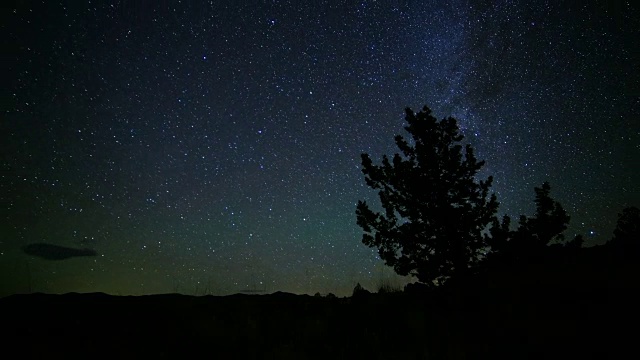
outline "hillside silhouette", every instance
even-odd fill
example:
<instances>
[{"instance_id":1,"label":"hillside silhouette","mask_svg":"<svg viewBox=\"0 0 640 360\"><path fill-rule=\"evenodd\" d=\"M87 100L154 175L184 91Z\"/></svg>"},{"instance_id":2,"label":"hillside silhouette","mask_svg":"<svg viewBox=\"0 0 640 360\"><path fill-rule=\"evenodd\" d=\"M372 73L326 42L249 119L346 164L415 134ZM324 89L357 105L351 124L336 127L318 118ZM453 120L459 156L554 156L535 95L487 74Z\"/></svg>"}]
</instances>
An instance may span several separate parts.
<instances>
[{"instance_id":1,"label":"hillside silhouette","mask_svg":"<svg viewBox=\"0 0 640 360\"><path fill-rule=\"evenodd\" d=\"M619 251L618 245L613 241L601 246L575 249L561 248L551 250L536 261L518 265L500 264L486 268L471 277L435 288L411 284L403 292L371 293L360 286L354 289L354 297L344 298L286 294L214 296L197 297L173 294L144 296L113 296L99 293L55 295L39 294L15 295L0 299L0 311L5 329L11 329L3 337L6 351L14 350L25 356L82 356L99 351L99 356L172 358L205 355L224 358L337 359L355 358L372 359L395 358L416 359L557 358L618 358L633 348L636 339L635 332L630 330L640 319L638 315L639 288L636 276L640 271L636 258Z\"/></svg>"}]
</instances>

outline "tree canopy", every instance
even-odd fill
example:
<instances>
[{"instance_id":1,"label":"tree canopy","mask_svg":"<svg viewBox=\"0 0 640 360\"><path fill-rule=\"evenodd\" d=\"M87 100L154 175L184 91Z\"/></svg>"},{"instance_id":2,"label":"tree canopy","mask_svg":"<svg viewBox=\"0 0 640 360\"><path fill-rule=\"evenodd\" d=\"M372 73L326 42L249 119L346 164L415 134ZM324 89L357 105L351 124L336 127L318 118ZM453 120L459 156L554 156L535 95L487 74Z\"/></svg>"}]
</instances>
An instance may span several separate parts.
<instances>
[{"instance_id":1,"label":"tree canopy","mask_svg":"<svg viewBox=\"0 0 640 360\"><path fill-rule=\"evenodd\" d=\"M416 276L420 282L429 284L440 283L454 275L464 275L478 262L487 246L487 235L482 233L493 220L499 204L494 195L489 193L493 177L478 181L475 176L485 163L476 159L473 148L469 145L462 146L463 137L455 119L450 117L438 121L426 106L418 114L407 108L405 129L412 137L408 140L399 134L394 139L401 153L396 153L391 160L384 154L381 165L375 165L367 153L362 154L362 171L368 186L378 191L382 211L378 212L371 209L366 201L359 201L356 208L357 223L364 230L362 242L369 247L376 247L381 258L399 274Z\"/></svg>"}]
</instances>

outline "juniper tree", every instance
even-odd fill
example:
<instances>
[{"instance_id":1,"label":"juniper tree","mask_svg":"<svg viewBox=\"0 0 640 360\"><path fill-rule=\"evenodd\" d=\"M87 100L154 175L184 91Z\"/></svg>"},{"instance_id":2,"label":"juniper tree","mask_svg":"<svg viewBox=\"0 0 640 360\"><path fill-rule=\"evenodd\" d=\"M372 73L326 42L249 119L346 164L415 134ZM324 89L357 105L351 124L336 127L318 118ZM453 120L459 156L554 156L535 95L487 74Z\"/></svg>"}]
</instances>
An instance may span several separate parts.
<instances>
[{"instance_id":1,"label":"juniper tree","mask_svg":"<svg viewBox=\"0 0 640 360\"><path fill-rule=\"evenodd\" d=\"M406 130L411 136L409 141L399 134L395 138L395 142L401 153L396 153L391 159L384 154L381 165L374 165L368 154L362 154L362 171L367 185L377 191L383 211L377 212L371 209L366 201L359 201L356 208L357 223L364 231L362 241L367 246L377 248L380 257L400 275L414 275L419 281L429 284L440 283L450 277L458 275L463 276L479 261L486 246L486 235L482 232L494 218L498 205L495 195L489 195L492 179L491 175L485 180L477 180L476 175L485 162L477 160L471 145L461 146L463 138L455 119L450 117L438 121L426 106L418 114L406 108Z\"/></svg>"},{"instance_id":2,"label":"juniper tree","mask_svg":"<svg viewBox=\"0 0 640 360\"><path fill-rule=\"evenodd\" d=\"M535 195L536 213L532 218L520 214L517 230L510 230L511 218L505 214L501 223L494 219L490 231L489 244L493 255L498 255L505 259L512 261L519 261L532 256L536 256L546 249L549 245L558 244L571 247L581 247L583 240L582 236L576 236L572 241L565 242L564 233L569 223L570 217L559 202L553 199L550 194L551 187L548 182L544 182L540 187L534 187Z\"/></svg>"}]
</instances>

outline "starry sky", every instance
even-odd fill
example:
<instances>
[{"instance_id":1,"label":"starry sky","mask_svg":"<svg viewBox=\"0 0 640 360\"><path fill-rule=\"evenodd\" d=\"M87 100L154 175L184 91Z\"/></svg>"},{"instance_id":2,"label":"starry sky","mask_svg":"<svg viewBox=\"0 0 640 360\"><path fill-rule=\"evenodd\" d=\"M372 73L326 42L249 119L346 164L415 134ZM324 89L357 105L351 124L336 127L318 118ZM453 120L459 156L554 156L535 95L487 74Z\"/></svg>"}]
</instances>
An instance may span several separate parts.
<instances>
[{"instance_id":1,"label":"starry sky","mask_svg":"<svg viewBox=\"0 0 640 360\"><path fill-rule=\"evenodd\" d=\"M366 187L360 168L360 154L367 151L375 161L397 151L392 137L404 133L404 108L430 106L438 118L454 116L479 158L487 160L482 175L492 175L502 215L534 214L533 187L549 180L553 197L561 202L572 218L567 235L583 234L591 246L609 240L618 214L627 205L640 205L640 48L640 12L629 2L470 1L210 1L20 2L1 9L2 67L0 193L0 295L25 292L104 292L124 295L174 292L223 295L249 290L350 294L356 281L373 290L381 280L402 284L409 280L397 277L377 259L377 251L363 246L354 208L359 199L376 202L376 193ZM53 260L25 254L22 247L35 242L94 251L96 255Z\"/></svg>"}]
</instances>

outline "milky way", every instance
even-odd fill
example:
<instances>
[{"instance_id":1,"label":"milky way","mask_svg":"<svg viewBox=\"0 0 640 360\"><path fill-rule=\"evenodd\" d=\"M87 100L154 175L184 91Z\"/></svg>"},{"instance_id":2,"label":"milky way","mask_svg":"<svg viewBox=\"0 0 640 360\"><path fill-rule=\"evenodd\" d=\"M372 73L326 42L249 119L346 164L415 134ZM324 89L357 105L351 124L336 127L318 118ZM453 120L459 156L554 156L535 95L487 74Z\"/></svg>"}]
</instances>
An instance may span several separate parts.
<instances>
[{"instance_id":1,"label":"milky way","mask_svg":"<svg viewBox=\"0 0 640 360\"><path fill-rule=\"evenodd\" d=\"M372 289L382 279L402 284L378 259L376 251L363 246L354 216L357 199L376 200L360 172L360 153L367 152L375 159L396 152L393 136L404 132L404 108L430 106L438 117L454 116L479 157L487 162L482 174L495 176L494 189L501 204L500 212L514 216L533 213L533 187L549 180L553 195L573 217L567 235L584 234L590 246L610 239L617 215L624 206L640 204L638 167L640 152L638 44L640 33L638 9L627 3L568 6L545 2L424 2L351 2L347 5L283 2L263 4L231 3L193 6L192 2L117 2L113 5L68 3L25 4L3 11L2 162L1 185L0 295L31 290L47 292L102 291L118 295L169 292L227 294L247 290L348 294L357 281ZM53 262L29 256L19 249L33 242L96 250L98 255Z\"/></svg>"}]
</instances>

